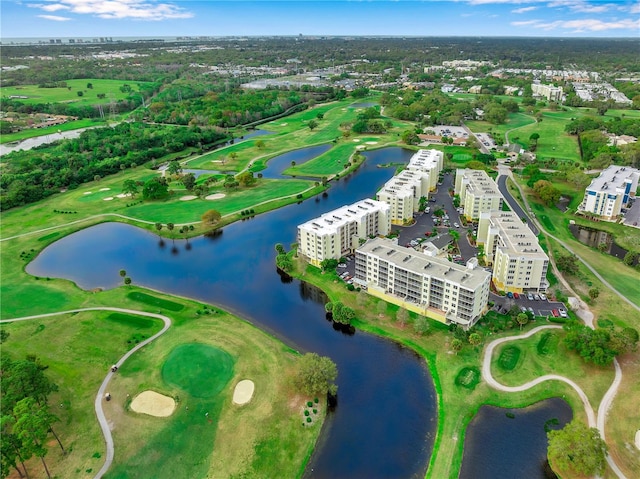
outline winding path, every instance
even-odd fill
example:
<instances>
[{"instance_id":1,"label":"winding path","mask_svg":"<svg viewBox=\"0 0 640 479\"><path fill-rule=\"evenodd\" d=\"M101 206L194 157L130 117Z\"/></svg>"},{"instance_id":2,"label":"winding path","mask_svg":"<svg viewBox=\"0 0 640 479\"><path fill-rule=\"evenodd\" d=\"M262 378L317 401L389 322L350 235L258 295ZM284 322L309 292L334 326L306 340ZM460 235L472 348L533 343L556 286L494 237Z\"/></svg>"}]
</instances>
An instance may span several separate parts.
<instances>
[{"instance_id":1,"label":"winding path","mask_svg":"<svg viewBox=\"0 0 640 479\"><path fill-rule=\"evenodd\" d=\"M165 333L171 327L171 319L164 315L122 308L112 307L90 307L56 312L10 319L0 320L0 324L23 321L74 313L92 311L109 311L126 313L160 319L164 322L163 328L156 334L138 344L122 356L115 364L118 368L133 354ZM109 369L109 371L101 384L99 389L95 398L95 412L105 440L106 446L106 456L104 464L94 477L94 479L100 479L108 470L112 464L114 456L114 447L113 438L103 408L103 400L108 384L115 373Z\"/></svg>"},{"instance_id":2,"label":"winding path","mask_svg":"<svg viewBox=\"0 0 640 479\"><path fill-rule=\"evenodd\" d=\"M564 382L574 389L583 403L587 416L589 427L595 427L599 430L601 437L605 440L605 421L610 405L618 390L622 377L621 369L617 361L614 361L615 371L615 379L603 397L596 415L584 391L573 381L563 376L552 374L542 376L519 386L506 386L500 383L491 374L491 360L496 347L506 342L529 338L541 330L550 329L562 329L560 325L544 325L533 329L522 335L500 338L489 343L485 351L482 366L482 376L489 386L497 390L505 392L519 392L528 390L545 381L554 380ZM610 455L606 455L607 462L618 478L627 479Z\"/></svg>"}]
</instances>

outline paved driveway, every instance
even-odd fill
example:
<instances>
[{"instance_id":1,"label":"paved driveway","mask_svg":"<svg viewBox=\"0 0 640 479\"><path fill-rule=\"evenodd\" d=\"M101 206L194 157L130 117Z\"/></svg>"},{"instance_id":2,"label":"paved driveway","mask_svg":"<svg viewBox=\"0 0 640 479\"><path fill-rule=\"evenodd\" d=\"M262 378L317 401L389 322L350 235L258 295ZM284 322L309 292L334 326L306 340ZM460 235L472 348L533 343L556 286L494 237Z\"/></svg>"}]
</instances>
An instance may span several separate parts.
<instances>
[{"instance_id":1,"label":"paved driveway","mask_svg":"<svg viewBox=\"0 0 640 479\"><path fill-rule=\"evenodd\" d=\"M546 300L528 300L526 296L520 295L519 299L513 298L509 298L505 296L501 296L491 293L490 296L490 301L493 301L495 305L494 308L495 310L497 305L502 311L509 311L515 304L519 308L533 308L534 315L539 316L552 316L552 309L567 309L564 303Z\"/></svg>"}]
</instances>

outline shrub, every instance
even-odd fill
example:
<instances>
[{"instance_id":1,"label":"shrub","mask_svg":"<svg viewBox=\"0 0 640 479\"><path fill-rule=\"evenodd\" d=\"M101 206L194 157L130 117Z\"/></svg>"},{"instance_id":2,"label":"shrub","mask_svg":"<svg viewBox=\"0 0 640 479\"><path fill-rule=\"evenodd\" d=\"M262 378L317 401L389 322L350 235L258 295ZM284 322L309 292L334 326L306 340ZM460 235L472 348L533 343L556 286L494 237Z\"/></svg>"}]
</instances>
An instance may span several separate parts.
<instances>
[{"instance_id":1,"label":"shrub","mask_svg":"<svg viewBox=\"0 0 640 479\"><path fill-rule=\"evenodd\" d=\"M312 421L313 420L309 417L307 417L307 423L311 423Z\"/></svg>"},{"instance_id":2,"label":"shrub","mask_svg":"<svg viewBox=\"0 0 640 479\"><path fill-rule=\"evenodd\" d=\"M314 404L310 401L308 401L307 404L308 407L312 407L313 405Z\"/></svg>"},{"instance_id":3,"label":"shrub","mask_svg":"<svg viewBox=\"0 0 640 479\"><path fill-rule=\"evenodd\" d=\"M305 410L304 413L305 416L309 416L309 414L310 414L308 410Z\"/></svg>"}]
</instances>

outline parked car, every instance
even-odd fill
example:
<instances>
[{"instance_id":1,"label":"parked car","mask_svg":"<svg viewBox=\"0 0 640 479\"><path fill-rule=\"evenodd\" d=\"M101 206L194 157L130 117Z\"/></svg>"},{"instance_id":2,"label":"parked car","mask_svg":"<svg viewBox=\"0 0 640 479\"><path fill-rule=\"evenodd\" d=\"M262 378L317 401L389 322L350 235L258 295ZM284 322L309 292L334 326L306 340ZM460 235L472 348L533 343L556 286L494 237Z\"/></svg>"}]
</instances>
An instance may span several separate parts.
<instances>
[{"instance_id":1,"label":"parked car","mask_svg":"<svg viewBox=\"0 0 640 479\"><path fill-rule=\"evenodd\" d=\"M514 293L514 297L515 299L519 299L520 295L518 293Z\"/></svg>"},{"instance_id":2,"label":"parked car","mask_svg":"<svg viewBox=\"0 0 640 479\"><path fill-rule=\"evenodd\" d=\"M560 315L558 310L553 308L552 313L554 317L559 317Z\"/></svg>"},{"instance_id":3,"label":"parked car","mask_svg":"<svg viewBox=\"0 0 640 479\"><path fill-rule=\"evenodd\" d=\"M456 228L460 228L460 226L456 221L454 224L455 229Z\"/></svg>"},{"instance_id":4,"label":"parked car","mask_svg":"<svg viewBox=\"0 0 640 479\"><path fill-rule=\"evenodd\" d=\"M523 313L526 313L527 312L527 308L523 306L520 308Z\"/></svg>"},{"instance_id":5,"label":"parked car","mask_svg":"<svg viewBox=\"0 0 640 479\"><path fill-rule=\"evenodd\" d=\"M534 298L532 294L530 293L527 294L527 299L531 301L535 299Z\"/></svg>"},{"instance_id":6,"label":"parked car","mask_svg":"<svg viewBox=\"0 0 640 479\"><path fill-rule=\"evenodd\" d=\"M547 296L545 294L541 294L539 295L541 300L546 301L547 301Z\"/></svg>"},{"instance_id":7,"label":"parked car","mask_svg":"<svg viewBox=\"0 0 640 479\"><path fill-rule=\"evenodd\" d=\"M528 311L532 313L533 315L534 311L532 307L528 307Z\"/></svg>"},{"instance_id":8,"label":"parked car","mask_svg":"<svg viewBox=\"0 0 640 479\"><path fill-rule=\"evenodd\" d=\"M346 268L347 266L346 264L342 263L341 263L336 266L339 268Z\"/></svg>"},{"instance_id":9,"label":"parked car","mask_svg":"<svg viewBox=\"0 0 640 479\"><path fill-rule=\"evenodd\" d=\"M559 309L558 312L559 310L560 317L565 318L569 317L568 316L567 311L563 309Z\"/></svg>"},{"instance_id":10,"label":"parked car","mask_svg":"<svg viewBox=\"0 0 640 479\"><path fill-rule=\"evenodd\" d=\"M540 300L540 296L537 294L535 294L533 295L535 300Z\"/></svg>"},{"instance_id":11,"label":"parked car","mask_svg":"<svg viewBox=\"0 0 640 479\"><path fill-rule=\"evenodd\" d=\"M513 298L514 296L512 292L507 292L507 294L506 294L508 298Z\"/></svg>"}]
</instances>

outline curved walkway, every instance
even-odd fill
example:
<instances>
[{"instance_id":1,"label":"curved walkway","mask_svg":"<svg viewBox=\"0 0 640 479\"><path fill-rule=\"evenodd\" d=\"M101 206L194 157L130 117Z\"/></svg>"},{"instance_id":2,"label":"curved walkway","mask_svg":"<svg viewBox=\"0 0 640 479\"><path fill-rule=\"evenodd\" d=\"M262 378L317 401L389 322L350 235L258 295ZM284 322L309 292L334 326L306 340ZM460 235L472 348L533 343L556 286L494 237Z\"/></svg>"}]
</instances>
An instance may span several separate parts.
<instances>
[{"instance_id":1,"label":"curved walkway","mask_svg":"<svg viewBox=\"0 0 640 479\"><path fill-rule=\"evenodd\" d=\"M30 320L73 313L91 311L109 311L120 312L149 317L160 319L164 322L164 327L156 334L138 344L122 356L115 364L118 368L133 354L165 333L171 327L171 319L166 316L158 314L122 308L112 307L90 307L77 309L10 319L0 320L0 323L7 323ZM105 474L112 464L114 456L114 447L113 438L102 405L107 386L115 373L109 370L100 387L95 398L95 412L105 440L106 446L106 456L104 464L94 477L94 479L99 479Z\"/></svg>"},{"instance_id":2,"label":"curved walkway","mask_svg":"<svg viewBox=\"0 0 640 479\"><path fill-rule=\"evenodd\" d=\"M533 329L522 335L500 338L489 343L485 351L482 366L482 376L489 386L497 390L505 392L519 392L528 390L545 381L554 380L564 382L574 389L583 403L587 416L589 427L595 427L599 430L601 437L605 440L605 422L607 413L611 403L616 394L622 378L621 370L617 361L614 362L615 370L615 377L610 387L604 395L597 413L597 417L584 391L573 381L563 376L553 374L541 376L520 386L506 386L500 383L491 374L491 361L495 348L503 343L527 338L542 330L549 329L562 329L560 325L544 325ZM606 461L619 479L626 479L626 477L611 457L607 454Z\"/></svg>"}]
</instances>

